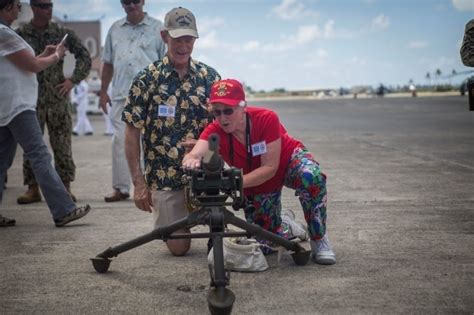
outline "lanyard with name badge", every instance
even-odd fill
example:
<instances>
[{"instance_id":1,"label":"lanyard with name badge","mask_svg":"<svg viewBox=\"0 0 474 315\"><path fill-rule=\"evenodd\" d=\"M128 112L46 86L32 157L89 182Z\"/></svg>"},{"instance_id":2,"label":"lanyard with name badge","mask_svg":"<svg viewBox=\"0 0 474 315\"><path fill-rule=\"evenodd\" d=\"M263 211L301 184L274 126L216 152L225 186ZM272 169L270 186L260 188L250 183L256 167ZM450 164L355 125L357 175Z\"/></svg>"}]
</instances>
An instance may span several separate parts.
<instances>
[{"instance_id":1,"label":"lanyard with name badge","mask_svg":"<svg viewBox=\"0 0 474 315\"><path fill-rule=\"evenodd\" d=\"M250 172L251 166L251 162L252 158L251 153L250 129L250 123L248 114L246 112L246 143L245 143L247 151L247 164ZM230 148L229 150L230 155L231 163L233 166L234 160L233 135L230 132L228 135Z\"/></svg>"}]
</instances>

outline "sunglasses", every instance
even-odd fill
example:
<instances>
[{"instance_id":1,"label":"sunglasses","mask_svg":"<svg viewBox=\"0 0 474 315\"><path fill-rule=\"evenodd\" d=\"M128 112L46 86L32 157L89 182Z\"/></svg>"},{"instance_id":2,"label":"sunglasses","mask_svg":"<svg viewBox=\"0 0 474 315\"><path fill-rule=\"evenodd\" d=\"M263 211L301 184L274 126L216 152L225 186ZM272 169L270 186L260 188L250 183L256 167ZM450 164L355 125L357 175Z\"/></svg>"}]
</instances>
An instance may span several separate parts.
<instances>
[{"instance_id":1,"label":"sunglasses","mask_svg":"<svg viewBox=\"0 0 474 315\"><path fill-rule=\"evenodd\" d=\"M32 6L37 7L44 10L48 9L52 9L53 7L53 3L35 3L37 4L32 4Z\"/></svg>"},{"instance_id":2,"label":"sunglasses","mask_svg":"<svg viewBox=\"0 0 474 315\"><path fill-rule=\"evenodd\" d=\"M212 112L215 117L218 117L222 115L223 113L225 116L229 116L233 114L234 113L234 109L232 108L226 108L222 110L216 109L212 111Z\"/></svg>"},{"instance_id":3,"label":"sunglasses","mask_svg":"<svg viewBox=\"0 0 474 315\"><path fill-rule=\"evenodd\" d=\"M122 4L126 5L130 5L131 3L136 4L138 4L142 1L140 0L121 0Z\"/></svg>"}]
</instances>

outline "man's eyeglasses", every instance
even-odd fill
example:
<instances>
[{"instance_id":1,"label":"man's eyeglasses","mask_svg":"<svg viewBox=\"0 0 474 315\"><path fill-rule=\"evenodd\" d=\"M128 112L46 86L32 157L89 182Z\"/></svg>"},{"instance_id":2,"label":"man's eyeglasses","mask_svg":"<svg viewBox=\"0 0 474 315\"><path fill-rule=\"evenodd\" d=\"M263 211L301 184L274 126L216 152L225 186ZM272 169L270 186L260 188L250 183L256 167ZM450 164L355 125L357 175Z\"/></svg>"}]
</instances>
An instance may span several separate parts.
<instances>
[{"instance_id":1,"label":"man's eyeglasses","mask_svg":"<svg viewBox=\"0 0 474 315\"><path fill-rule=\"evenodd\" d=\"M130 5L131 3L136 4L138 4L142 1L140 0L121 0L121 2L125 5Z\"/></svg>"},{"instance_id":2,"label":"man's eyeglasses","mask_svg":"<svg viewBox=\"0 0 474 315\"><path fill-rule=\"evenodd\" d=\"M232 108L226 108L222 110L216 109L212 111L212 112L215 117L218 117L222 115L223 113L225 116L229 116L233 114L234 113L234 109Z\"/></svg>"},{"instance_id":3,"label":"man's eyeglasses","mask_svg":"<svg viewBox=\"0 0 474 315\"><path fill-rule=\"evenodd\" d=\"M48 9L52 9L53 7L53 3L36 3L31 5L34 6L44 10Z\"/></svg>"}]
</instances>

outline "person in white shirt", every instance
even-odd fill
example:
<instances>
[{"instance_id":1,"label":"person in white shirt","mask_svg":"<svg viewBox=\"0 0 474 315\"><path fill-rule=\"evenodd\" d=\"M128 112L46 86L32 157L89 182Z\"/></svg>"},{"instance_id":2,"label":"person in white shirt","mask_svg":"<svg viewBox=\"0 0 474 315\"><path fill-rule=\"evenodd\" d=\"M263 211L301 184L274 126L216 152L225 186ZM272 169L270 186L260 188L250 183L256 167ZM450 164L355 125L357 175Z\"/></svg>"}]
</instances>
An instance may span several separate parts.
<instances>
[{"instance_id":1,"label":"person in white shirt","mask_svg":"<svg viewBox=\"0 0 474 315\"><path fill-rule=\"evenodd\" d=\"M409 89L412 95L412 97L416 97L417 95L416 87L412 82L409 86Z\"/></svg>"},{"instance_id":2,"label":"person in white shirt","mask_svg":"<svg viewBox=\"0 0 474 315\"><path fill-rule=\"evenodd\" d=\"M17 18L22 6L19 0L0 0L0 97L1 101L0 122L0 183L4 182L6 172L11 163L11 159L18 143L22 148L25 155L31 163L36 178L47 203L56 227L61 227L86 215L90 210L90 206L77 207L52 164L52 157L44 141L41 129L35 112L38 96L38 85L36 74L57 63L63 58L66 50L63 42L53 45L47 45L44 51L36 57L32 47L14 31L10 27L11 23ZM6 218L0 215L0 228L15 225L15 220ZM0 187L0 204L3 196L3 183Z\"/></svg>"},{"instance_id":3,"label":"person in white shirt","mask_svg":"<svg viewBox=\"0 0 474 315\"><path fill-rule=\"evenodd\" d=\"M149 64L164 57L166 48L165 43L161 40L160 32L163 26L162 22L150 16L143 10L144 0L120 0L126 16L113 24L108 32L102 56L103 63L99 104L103 111L107 113L107 105L111 104L110 117L114 130L112 141L112 184L113 192L104 197L105 202L115 202L130 198L131 178L124 147L126 124L120 119L124 108L125 100L128 95L130 85L136 74ZM110 83L112 83L112 96L107 93Z\"/></svg>"},{"instance_id":4,"label":"person in white shirt","mask_svg":"<svg viewBox=\"0 0 474 315\"><path fill-rule=\"evenodd\" d=\"M88 79L89 92L97 96L97 105L100 110L101 108L99 104L99 98L100 94L101 82L98 77L99 76L93 75L91 79L89 81ZM108 113L110 113L110 104L107 104L107 112L102 111L101 109L102 116L104 120L105 126L104 135L108 136L112 136L113 134L113 127ZM111 86L110 84L107 93L108 95L112 95ZM95 104L95 99L94 102Z\"/></svg>"},{"instance_id":5,"label":"person in white shirt","mask_svg":"<svg viewBox=\"0 0 474 315\"><path fill-rule=\"evenodd\" d=\"M79 84L74 87L71 92L71 102L75 105L77 112L77 120L72 132L75 136L83 134L87 136L93 135L93 129L89 120L87 116L88 96L88 85L86 81L82 80Z\"/></svg>"},{"instance_id":6,"label":"person in white shirt","mask_svg":"<svg viewBox=\"0 0 474 315\"><path fill-rule=\"evenodd\" d=\"M111 108L110 104L107 104L107 112L102 111L102 115L104 119L105 123L105 130L104 135L109 136L113 136L114 132L114 128L113 127L112 122L109 115ZM108 90L108 95L112 95L112 87L110 84Z\"/></svg>"}]
</instances>

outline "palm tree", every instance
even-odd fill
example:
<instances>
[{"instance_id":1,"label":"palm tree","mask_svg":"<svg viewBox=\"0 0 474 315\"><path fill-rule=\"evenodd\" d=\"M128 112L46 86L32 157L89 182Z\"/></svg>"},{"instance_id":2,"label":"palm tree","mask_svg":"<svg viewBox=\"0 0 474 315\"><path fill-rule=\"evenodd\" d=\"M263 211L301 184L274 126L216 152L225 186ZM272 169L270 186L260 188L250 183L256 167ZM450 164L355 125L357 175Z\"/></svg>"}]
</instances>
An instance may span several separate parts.
<instances>
[{"instance_id":1,"label":"palm tree","mask_svg":"<svg viewBox=\"0 0 474 315\"><path fill-rule=\"evenodd\" d=\"M451 74L449 84L452 85L452 78L456 76L457 75L457 71L454 69L453 68Z\"/></svg>"},{"instance_id":2,"label":"palm tree","mask_svg":"<svg viewBox=\"0 0 474 315\"><path fill-rule=\"evenodd\" d=\"M426 80L427 78L428 85L431 85L431 76L430 72L427 72L425 76Z\"/></svg>"},{"instance_id":3,"label":"palm tree","mask_svg":"<svg viewBox=\"0 0 474 315\"><path fill-rule=\"evenodd\" d=\"M435 75L437 79L437 83L436 85L440 84L439 83L439 80L441 76L442 73L440 69L439 68L435 71Z\"/></svg>"}]
</instances>

